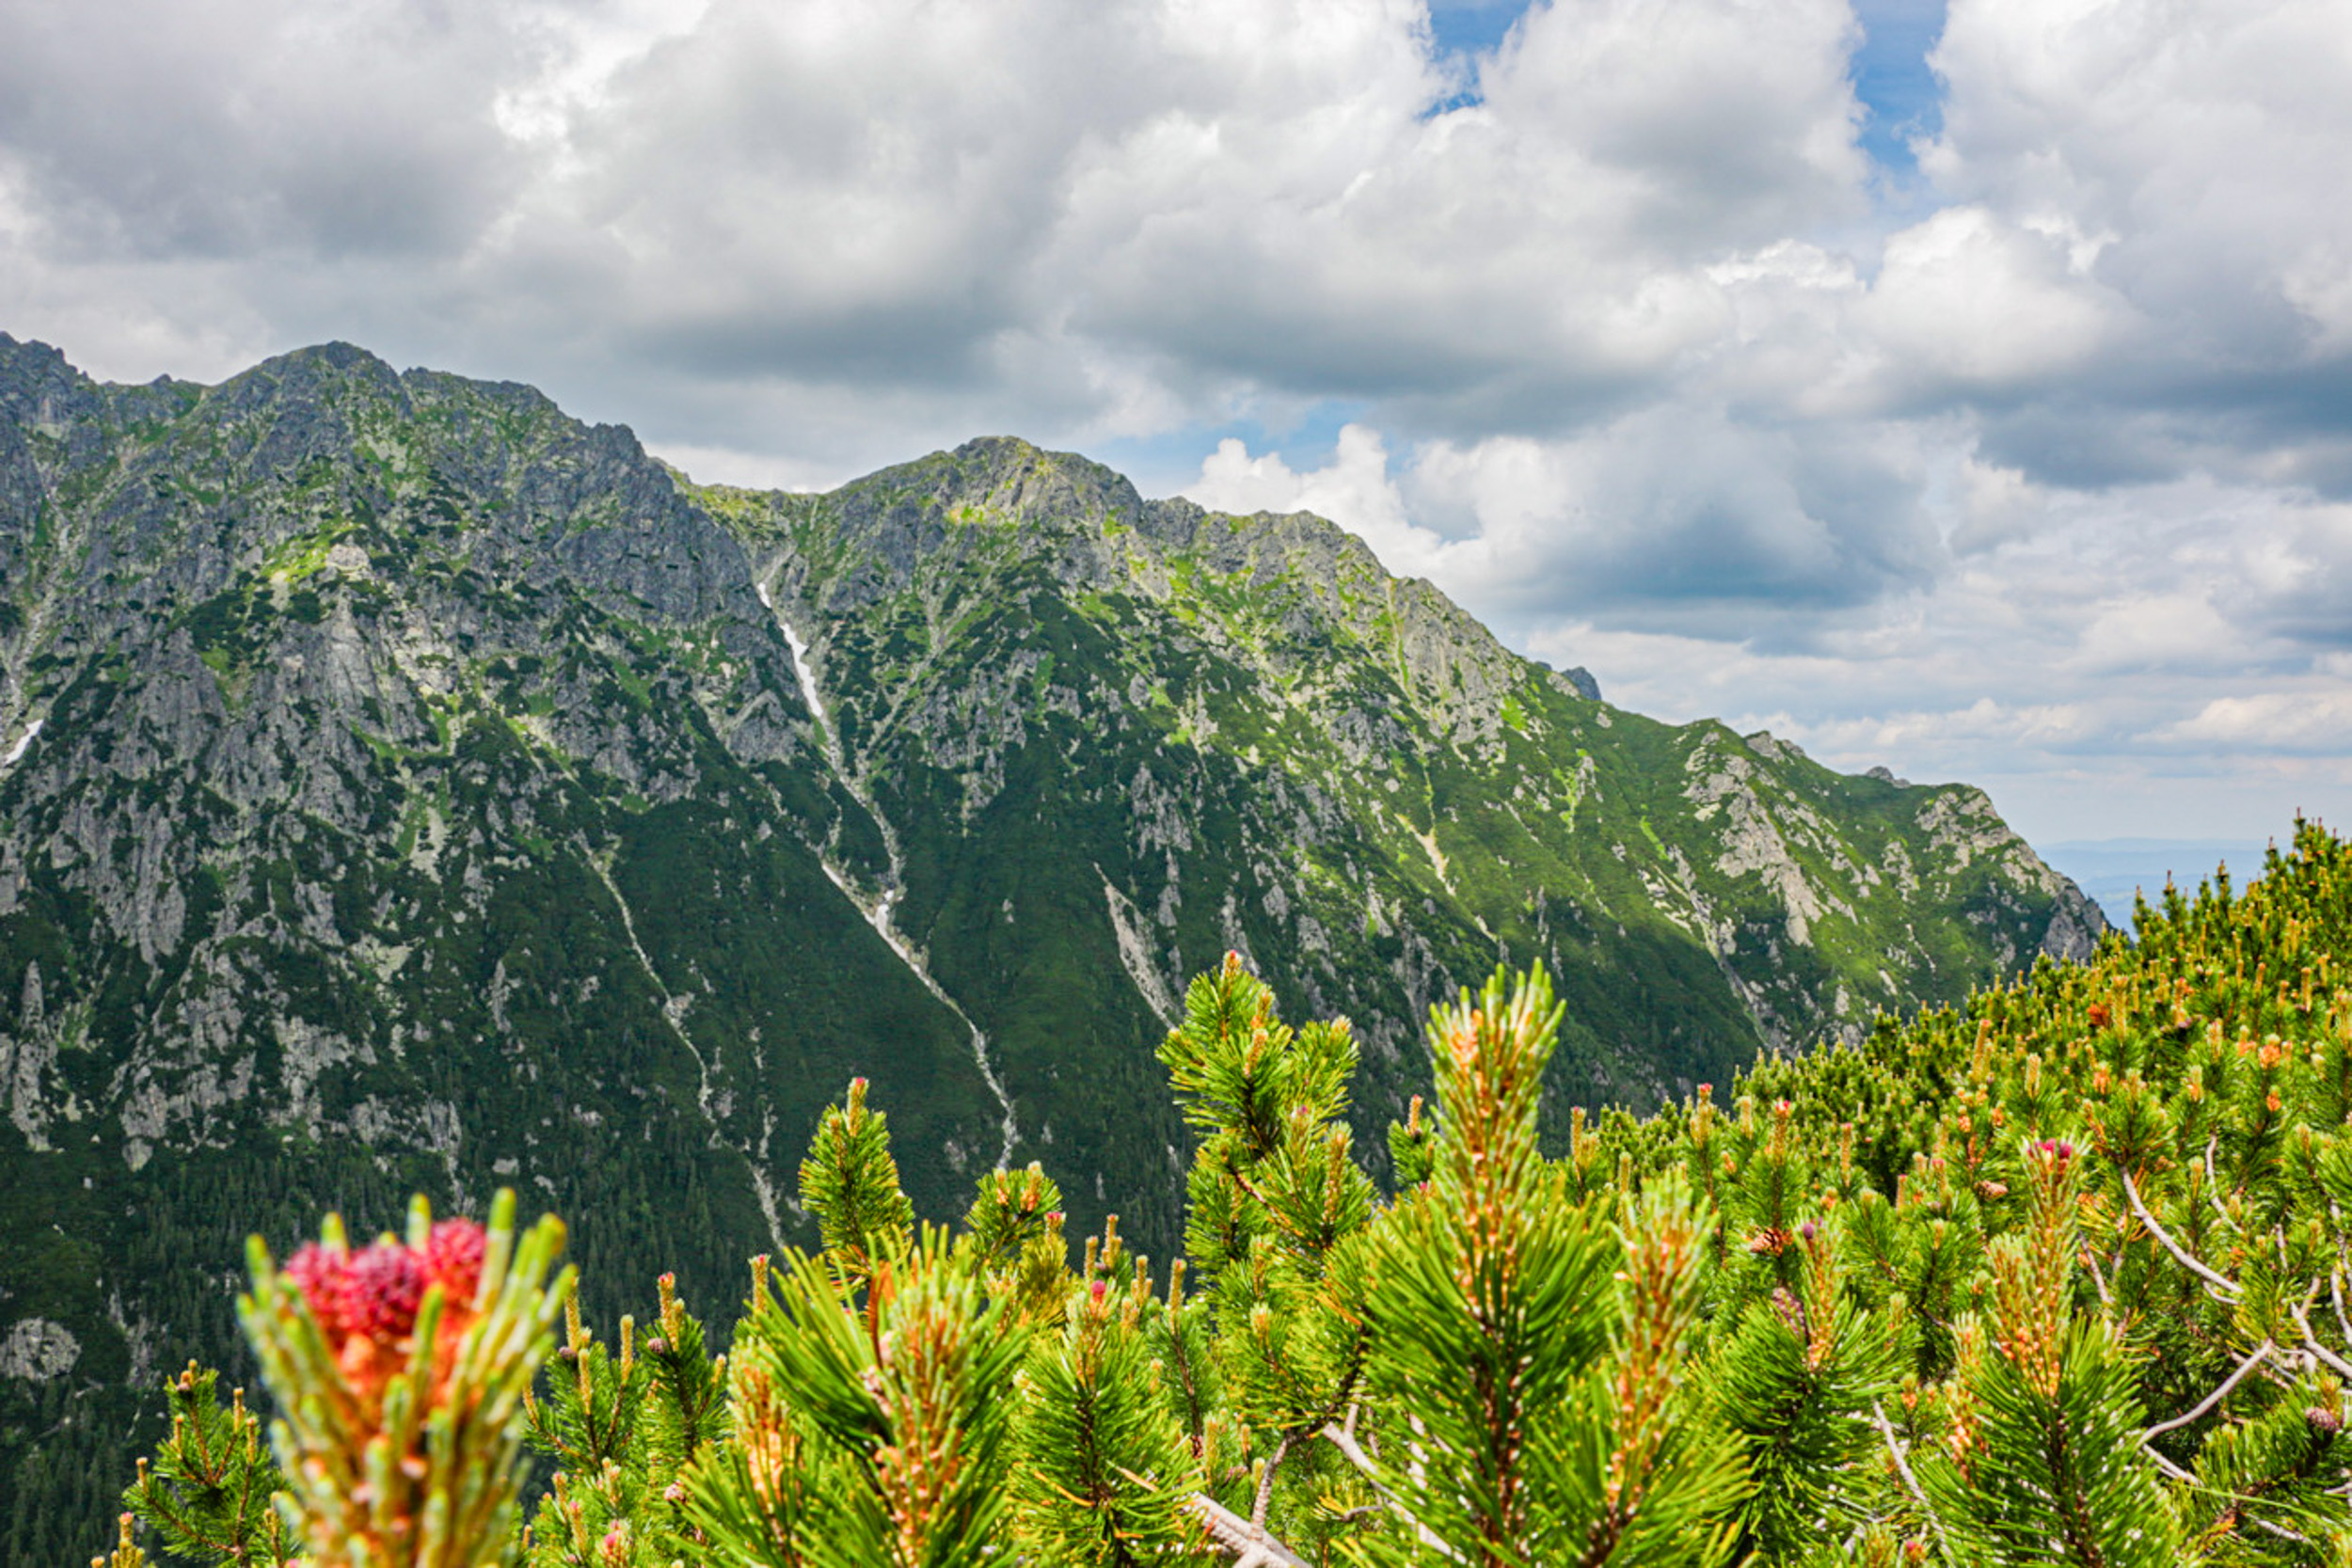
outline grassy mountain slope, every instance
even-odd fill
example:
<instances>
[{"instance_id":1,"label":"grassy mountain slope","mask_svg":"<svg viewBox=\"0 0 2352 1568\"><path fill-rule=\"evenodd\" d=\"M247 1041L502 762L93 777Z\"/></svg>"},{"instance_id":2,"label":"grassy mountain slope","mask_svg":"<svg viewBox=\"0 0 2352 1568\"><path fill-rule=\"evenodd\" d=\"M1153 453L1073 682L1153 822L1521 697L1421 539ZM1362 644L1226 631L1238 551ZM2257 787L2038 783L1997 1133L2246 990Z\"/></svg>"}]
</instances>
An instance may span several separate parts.
<instances>
[{"instance_id":1,"label":"grassy mountain slope","mask_svg":"<svg viewBox=\"0 0 2352 1568\"><path fill-rule=\"evenodd\" d=\"M1188 975L1240 949L1305 1012L1348 1014L1371 1047L1359 1112L1371 1131L1421 1085L1412 1043L1430 1002L1504 958L1542 958L1560 976L1571 1018L1556 1101L1655 1102L1727 1075L1758 1049L1860 1034L1876 1011L1954 998L2040 952L2088 953L2100 917L1964 787L1922 788L1829 773L1789 746L1708 723L1666 727L1598 702L1589 678L1517 658L1428 584L1392 579L1354 537L1312 516L1225 517L1180 501L1149 502L1099 465L993 439L887 471L826 497L695 491L744 541L768 600L810 641L809 673L831 711L829 761L905 845L888 879L896 921L932 953L937 974L994 1043L1031 1153L1139 1196L1180 1152L1173 1129L1138 1147L1135 1105L1157 1101L1148 1054ZM1072 1044L1092 1030L1089 1071L1071 1072Z\"/></svg>"}]
</instances>

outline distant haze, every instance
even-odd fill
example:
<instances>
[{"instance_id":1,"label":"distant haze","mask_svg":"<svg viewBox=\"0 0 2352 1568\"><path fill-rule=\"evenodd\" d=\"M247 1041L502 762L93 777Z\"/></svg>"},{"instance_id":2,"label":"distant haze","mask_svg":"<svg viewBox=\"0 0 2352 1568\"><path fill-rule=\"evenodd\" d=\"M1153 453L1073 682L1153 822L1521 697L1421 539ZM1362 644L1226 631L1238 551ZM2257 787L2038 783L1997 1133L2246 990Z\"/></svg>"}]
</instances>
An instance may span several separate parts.
<instances>
[{"instance_id":1,"label":"distant haze","mask_svg":"<svg viewBox=\"0 0 2352 1568\"><path fill-rule=\"evenodd\" d=\"M2158 902L2168 879L2192 898L2201 884L2213 878L2217 868L2226 865L2233 887L2242 887L2262 873L2268 841L2121 838L2091 841L2067 841L2036 846L2045 862L2073 879L2100 906L2112 924L2127 931L2134 927L2135 894L2143 892L2152 905ZM2289 842L2289 832L2278 835L2282 846Z\"/></svg>"}]
</instances>

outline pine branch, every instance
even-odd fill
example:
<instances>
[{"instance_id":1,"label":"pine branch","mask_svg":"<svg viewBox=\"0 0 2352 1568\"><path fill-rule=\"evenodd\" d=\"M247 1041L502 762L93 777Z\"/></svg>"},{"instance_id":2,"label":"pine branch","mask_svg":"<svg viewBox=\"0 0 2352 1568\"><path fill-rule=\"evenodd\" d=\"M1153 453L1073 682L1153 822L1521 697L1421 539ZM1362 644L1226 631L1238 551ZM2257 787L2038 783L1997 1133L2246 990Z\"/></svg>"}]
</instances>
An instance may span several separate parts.
<instances>
[{"instance_id":1,"label":"pine branch","mask_svg":"<svg viewBox=\"0 0 2352 1568\"><path fill-rule=\"evenodd\" d=\"M1332 1444L1348 1463L1370 1481L1375 1489L1387 1497L1379 1468L1351 1432L1335 1423L1327 1423L1317 1433Z\"/></svg>"},{"instance_id":2,"label":"pine branch","mask_svg":"<svg viewBox=\"0 0 2352 1568\"><path fill-rule=\"evenodd\" d=\"M1348 1428L1334 1424L1325 1424L1318 1434L1331 1442L1344 1459L1367 1480L1374 1491L1395 1515L1412 1529L1417 1539L1444 1552L1450 1558L1459 1561L1458 1556L1446 1547L1394 1495L1386 1484L1383 1472ZM1352 1427L1355 1411L1352 1406L1349 1420Z\"/></svg>"},{"instance_id":3,"label":"pine branch","mask_svg":"<svg viewBox=\"0 0 2352 1568\"><path fill-rule=\"evenodd\" d=\"M1249 1524L1263 1533L1279 1469L1290 1451L1293 1439L1285 1435L1278 1444L1274 1451L1265 1462L1258 1478Z\"/></svg>"},{"instance_id":4,"label":"pine branch","mask_svg":"<svg viewBox=\"0 0 2352 1568\"><path fill-rule=\"evenodd\" d=\"M2220 1201L2218 1195L2219 1183L2214 1161L2219 1138L2217 1134L2208 1139L2203 1155L2203 1167L2208 1180L2206 1193L2209 1204L2225 1226L2236 1229L2236 1224Z\"/></svg>"},{"instance_id":5,"label":"pine branch","mask_svg":"<svg viewBox=\"0 0 2352 1568\"><path fill-rule=\"evenodd\" d=\"M2252 1518L2248 1521L2258 1528L2273 1536L2297 1545L2307 1547L2312 1544L2304 1537L2265 1519Z\"/></svg>"},{"instance_id":6,"label":"pine branch","mask_svg":"<svg viewBox=\"0 0 2352 1568\"><path fill-rule=\"evenodd\" d=\"M2082 1255L2090 1274L2097 1293L2103 1306L2112 1313L2115 1304L2103 1271L2101 1270L2095 1251L2086 1247Z\"/></svg>"}]
</instances>

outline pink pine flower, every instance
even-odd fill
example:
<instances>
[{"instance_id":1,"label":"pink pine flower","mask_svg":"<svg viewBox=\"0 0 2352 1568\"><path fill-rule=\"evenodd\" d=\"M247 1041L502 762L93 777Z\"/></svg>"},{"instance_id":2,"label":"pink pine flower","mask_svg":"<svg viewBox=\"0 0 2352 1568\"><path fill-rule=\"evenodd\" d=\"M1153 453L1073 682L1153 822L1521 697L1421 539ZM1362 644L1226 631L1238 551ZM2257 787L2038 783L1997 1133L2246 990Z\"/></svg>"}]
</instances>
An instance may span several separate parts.
<instances>
[{"instance_id":1,"label":"pink pine flower","mask_svg":"<svg viewBox=\"0 0 2352 1568\"><path fill-rule=\"evenodd\" d=\"M313 1243L300 1247L288 1261L284 1273L297 1286L320 1328L333 1341L351 1331L349 1293L349 1259L346 1253Z\"/></svg>"},{"instance_id":2,"label":"pink pine flower","mask_svg":"<svg viewBox=\"0 0 2352 1568\"><path fill-rule=\"evenodd\" d=\"M423 1255L423 1268L428 1282L441 1286L447 1305L457 1307L469 1305L476 1294L486 1247L486 1236L479 1223L465 1218L440 1221L432 1227Z\"/></svg>"},{"instance_id":3,"label":"pink pine flower","mask_svg":"<svg viewBox=\"0 0 2352 1568\"><path fill-rule=\"evenodd\" d=\"M346 1285L350 1328L386 1346L410 1334L427 1284L424 1264L417 1253L397 1243L375 1243L351 1261Z\"/></svg>"}]
</instances>

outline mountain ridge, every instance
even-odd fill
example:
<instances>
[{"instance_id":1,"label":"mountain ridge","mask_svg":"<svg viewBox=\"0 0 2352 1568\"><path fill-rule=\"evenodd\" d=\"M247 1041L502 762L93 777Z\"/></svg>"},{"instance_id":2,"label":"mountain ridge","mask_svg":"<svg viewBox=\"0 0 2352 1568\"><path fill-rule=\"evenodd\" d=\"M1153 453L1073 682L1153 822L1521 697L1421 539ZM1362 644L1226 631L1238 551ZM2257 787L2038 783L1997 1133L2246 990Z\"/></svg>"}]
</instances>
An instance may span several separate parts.
<instances>
[{"instance_id":1,"label":"mountain ridge","mask_svg":"<svg viewBox=\"0 0 2352 1568\"><path fill-rule=\"evenodd\" d=\"M853 1073L872 1078L919 1211L950 1218L989 1165L1040 1159L1063 1185L1076 1231L1116 1210L1138 1245L1171 1250L1187 1142L1152 1053L1184 981L1231 948L1263 969L1291 1016L1349 1014L1364 1045L1359 1148L1425 1084L1414 1039L1429 1005L1501 962L1546 961L1572 1007L1545 1114L1556 1140L1575 1105L1685 1095L1763 1049L1788 1050L2096 939L2099 916L1969 789L1837 776L1771 738L1660 723L1602 703L1589 677L1520 659L1430 584L1390 577L1360 540L1307 514L1238 518L1140 495L1101 464L989 437L810 496L698 485L649 456L625 427L581 425L532 388L392 368L348 343L295 351L221 383L111 387L0 333L0 1167L27 1202L0 1222L0 1318L33 1329L48 1376L0 1376L0 1478L21 1470L30 1432L88 1475L121 1458L87 1447L162 1366L236 1354L225 1307L189 1270L232 1268L246 1229L281 1233L329 1207L378 1224L414 1189L456 1209L506 1183L565 1214L601 1311L667 1267L691 1295L734 1291L740 1258L809 1234L788 1194L815 1115ZM8 1481L18 1506L57 1480Z\"/></svg>"}]
</instances>

